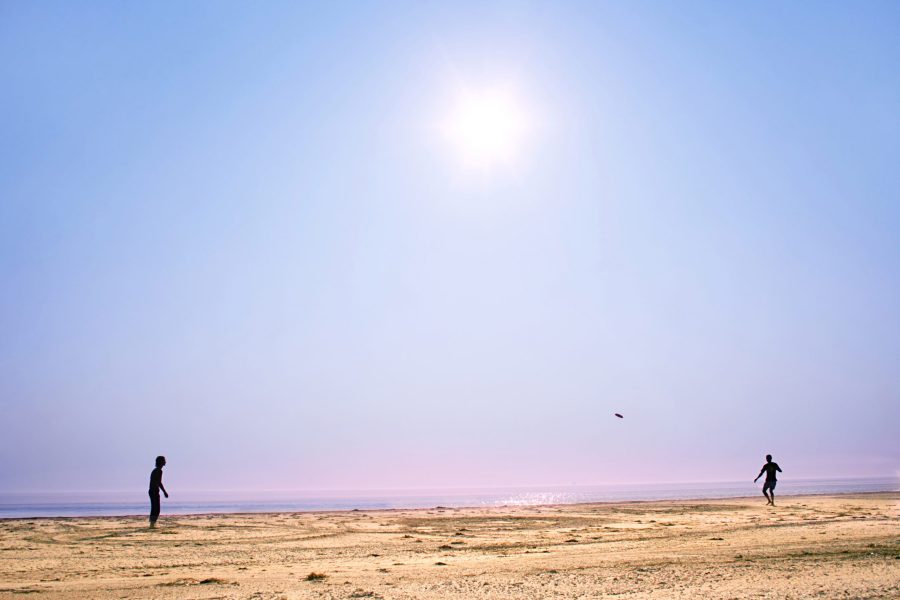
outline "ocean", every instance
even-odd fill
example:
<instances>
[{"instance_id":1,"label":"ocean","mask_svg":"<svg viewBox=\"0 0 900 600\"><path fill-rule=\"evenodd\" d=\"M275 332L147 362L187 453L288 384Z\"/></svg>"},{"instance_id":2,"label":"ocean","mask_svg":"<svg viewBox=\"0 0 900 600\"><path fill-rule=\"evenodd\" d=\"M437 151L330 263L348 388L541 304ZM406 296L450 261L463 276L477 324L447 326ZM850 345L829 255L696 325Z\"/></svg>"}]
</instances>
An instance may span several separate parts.
<instances>
[{"instance_id":1,"label":"ocean","mask_svg":"<svg viewBox=\"0 0 900 600\"><path fill-rule=\"evenodd\" d=\"M256 513L459 507L511 506L654 500L723 498L761 496L761 483L740 482L645 484L442 490L303 491L206 491L182 492L171 490L171 498L163 501L163 514ZM132 492L84 493L0 493L0 519L14 518L145 515L150 510L146 490L136 490ZM776 491L778 496L896 491L900 491L900 478L885 478L780 480Z\"/></svg>"}]
</instances>

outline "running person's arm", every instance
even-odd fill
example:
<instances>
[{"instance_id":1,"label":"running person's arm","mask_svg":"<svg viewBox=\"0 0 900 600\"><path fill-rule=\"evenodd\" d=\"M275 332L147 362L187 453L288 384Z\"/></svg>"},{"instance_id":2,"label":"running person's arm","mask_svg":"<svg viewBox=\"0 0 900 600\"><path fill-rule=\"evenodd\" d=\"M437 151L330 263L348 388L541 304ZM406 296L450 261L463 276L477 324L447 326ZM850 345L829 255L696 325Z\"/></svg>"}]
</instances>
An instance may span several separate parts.
<instances>
[{"instance_id":1,"label":"running person's arm","mask_svg":"<svg viewBox=\"0 0 900 600\"><path fill-rule=\"evenodd\" d=\"M754 483L762 476L765 471L765 466L763 466L760 471L756 478L754 479Z\"/></svg>"},{"instance_id":2,"label":"running person's arm","mask_svg":"<svg viewBox=\"0 0 900 600\"><path fill-rule=\"evenodd\" d=\"M776 463L775 465L775 469L779 472L783 472L781 468Z\"/></svg>"}]
</instances>

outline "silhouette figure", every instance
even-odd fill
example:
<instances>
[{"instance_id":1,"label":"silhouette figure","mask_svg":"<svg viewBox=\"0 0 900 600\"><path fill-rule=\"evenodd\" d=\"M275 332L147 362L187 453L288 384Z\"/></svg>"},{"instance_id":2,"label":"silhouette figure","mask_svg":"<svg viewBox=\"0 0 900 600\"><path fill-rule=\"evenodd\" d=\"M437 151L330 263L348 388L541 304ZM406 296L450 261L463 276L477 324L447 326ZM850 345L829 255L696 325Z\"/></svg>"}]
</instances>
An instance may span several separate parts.
<instances>
[{"instance_id":1,"label":"silhouette figure","mask_svg":"<svg viewBox=\"0 0 900 600\"><path fill-rule=\"evenodd\" d=\"M767 500L767 504L774 506L774 492L777 482L776 472L782 472L782 470L777 463L772 462L772 455L766 455L766 462L755 479L754 478L754 483L766 472L766 479L763 488L763 493Z\"/></svg>"},{"instance_id":2,"label":"silhouette figure","mask_svg":"<svg viewBox=\"0 0 900 600\"><path fill-rule=\"evenodd\" d=\"M162 491L166 498L169 496L162 483L162 468L166 465L166 460L164 456L157 456L155 463L155 467L151 473L149 488L149 493L151 505L151 510L149 519L151 528L155 526L160 513L160 497L159 492Z\"/></svg>"}]
</instances>

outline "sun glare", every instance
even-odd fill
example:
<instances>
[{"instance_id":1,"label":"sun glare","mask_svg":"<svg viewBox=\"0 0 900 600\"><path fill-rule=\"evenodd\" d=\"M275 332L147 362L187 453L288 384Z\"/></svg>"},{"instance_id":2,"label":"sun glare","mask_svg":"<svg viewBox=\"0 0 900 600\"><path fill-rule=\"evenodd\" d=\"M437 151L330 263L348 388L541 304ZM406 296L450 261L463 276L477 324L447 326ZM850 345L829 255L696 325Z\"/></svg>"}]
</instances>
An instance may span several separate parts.
<instances>
[{"instance_id":1,"label":"sun glare","mask_svg":"<svg viewBox=\"0 0 900 600\"><path fill-rule=\"evenodd\" d=\"M467 91L460 94L442 127L444 135L458 153L461 160L467 167L488 168L496 165L509 164L515 160L529 128L527 114L518 98L508 90L497 89L481 91Z\"/></svg>"}]
</instances>

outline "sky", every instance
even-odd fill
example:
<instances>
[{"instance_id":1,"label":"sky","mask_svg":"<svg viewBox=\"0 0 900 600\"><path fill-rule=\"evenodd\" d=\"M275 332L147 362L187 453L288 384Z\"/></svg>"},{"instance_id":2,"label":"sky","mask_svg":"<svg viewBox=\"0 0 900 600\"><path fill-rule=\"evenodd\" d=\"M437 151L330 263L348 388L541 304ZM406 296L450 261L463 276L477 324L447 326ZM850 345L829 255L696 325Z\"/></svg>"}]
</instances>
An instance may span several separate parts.
<instances>
[{"instance_id":1,"label":"sky","mask_svg":"<svg viewBox=\"0 0 900 600\"><path fill-rule=\"evenodd\" d=\"M155 455L166 454L168 490L379 489L751 480L770 452L789 478L896 476L900 471L900 157L900 5L891 2L751 3L495 2L411 3L0 2L0 283L0 492L144 489ZM503 98L473 135L505 115L517 115L513 134L500 132L503 152L484 159L452 134L462 98Z\"/></svg>"}]
</instances>

